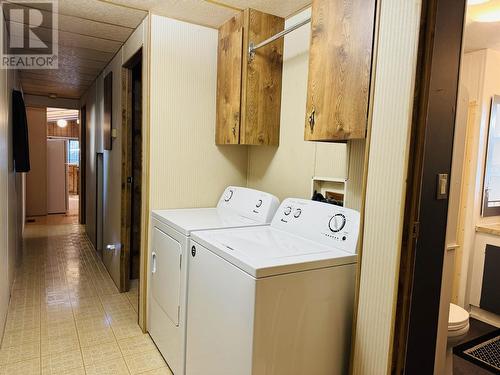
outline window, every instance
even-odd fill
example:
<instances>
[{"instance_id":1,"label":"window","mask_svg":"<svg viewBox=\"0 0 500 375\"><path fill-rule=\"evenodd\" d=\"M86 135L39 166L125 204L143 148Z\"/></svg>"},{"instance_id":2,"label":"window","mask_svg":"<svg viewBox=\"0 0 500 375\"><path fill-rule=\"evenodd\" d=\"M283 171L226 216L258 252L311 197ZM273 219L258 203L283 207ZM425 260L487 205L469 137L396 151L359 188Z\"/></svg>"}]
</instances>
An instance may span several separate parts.
<instances>
[{"instance_id":1,"label":"window","mask_svg":"<svg viewBox=\"0 0 500 375\"><path fill-rule=\"evenodd\" d=\"M483 187L483 203L482 216L493 216L500 215L500 96L494 96L492 100L490 116L490 120L488 134L488 139Z\"/></svg>"},{"instance_id":2,"label":"window","mask_svg":"<svg viewBox=\"0 0 500 375\"><path fill-rule=\"evenodd\" d=\"M71 164L75 165L79 165L79 151L80 153L79 145L79 141L77 140L69 140L68 143L68 163Z\"/></svg>"}]
</instances>

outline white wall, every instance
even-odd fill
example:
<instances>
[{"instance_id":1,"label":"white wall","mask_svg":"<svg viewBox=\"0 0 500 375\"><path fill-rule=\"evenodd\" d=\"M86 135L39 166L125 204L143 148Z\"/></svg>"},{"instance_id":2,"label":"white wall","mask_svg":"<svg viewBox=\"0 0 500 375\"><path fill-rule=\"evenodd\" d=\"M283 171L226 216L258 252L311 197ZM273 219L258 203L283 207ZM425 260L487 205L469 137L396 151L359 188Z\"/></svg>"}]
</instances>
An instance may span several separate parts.
<instances>
[{"instance_id":1,"label":"white wall","mask_svg":"<svg viewBox=\"0 0 500 375\"><path fill-rule=\"evenodd\" d=\"M476 225L496 223L500 221L499 216L487 217L481 217L482 195L485 159L491 102L492 96L500 94L500 52L487 49L464 54L462 62L461 84L467 92L469 97L469 103L476 103L478 109L475 120L467 133L467 147L472 150L469 163L470 173L468 180L463 182L468 186L464 206L464 238L460 266L457 270L461 274L455 287L458 291L457 300L458 304L467 308L471 305L478 307L481 285L484 254L484 234L476 232ZM481 318L481 309L475 309L476 317ZM500 321L498 316L496 321Z\"/></svg>"},{"instance_id":2,"label":"white wall","mask_svg":"<svg viewBox=\"0 0 500 375\"><path fill-rule=\"evenodd\" d=\"M247 148L240 146L215 146L215 117L217 58L217 30L153 15L151 19L150 138L150 209L186 207L214 206L224 188L231 184L244 186L246 182L247 156Z\"/></svg>"},{"instance_id":3,"label":"white wall","mask_svg":"<svg viewBox=\"0 0 500 375\"><path fill-rule=\"evenodd\" d=\"M2 337L10 296L11 287L14 279L16 258L21 244L19 222L23 221L22 212L19 212L17 203L22 194L22 176L14 172L12 154L12 104L11 100L13 88L18 88L18 78L16 72L11 70L0 69L0 337ZM6 32L5 28L0 28L0 37L5 42ZM1 11L0 17L4 17Z\"/></svg>"},{"instance_id":4,"label":"white wall","mask_svg":"<svg viewBox=\"0 0 500 375\"><path fill-rule=\"evenodd\" d=\"M27 116L30 157L30 170L26 175L26 204L27 216L38 216L47 215L47 122L46 108L26 107Z\"/></svg>"},{"instance_id":5,"label":"white wall","mask_svg":"<svg viewBox=\"0 0 500 375\"><path fill-rule=\"evenodd\" d=\"M282 93L280 135L280 146L249 146L248 175L248 186L275 194L279 198L294 197L311 198L311 177L347 178L347 145L340 143L320 143L304 141L304 129L306 114L306 102L310 31L310 27L305 26L285 36L284 41L284 58L282 82ZM310 8L286 20L285 27L292 25L310 16Z\"/></svg>"}]
</instances>

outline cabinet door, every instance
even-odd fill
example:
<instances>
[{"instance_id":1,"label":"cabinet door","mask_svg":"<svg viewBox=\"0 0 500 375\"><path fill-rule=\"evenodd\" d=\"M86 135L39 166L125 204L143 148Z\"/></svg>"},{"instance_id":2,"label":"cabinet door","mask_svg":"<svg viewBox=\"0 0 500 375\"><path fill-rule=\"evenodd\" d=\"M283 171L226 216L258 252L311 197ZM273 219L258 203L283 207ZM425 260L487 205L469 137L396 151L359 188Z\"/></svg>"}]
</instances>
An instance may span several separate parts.
<instances>
[{"instance_id":1,"label":"cabinet door","mask_svg":"<svg viewBox=\"0 0 500 375\"><path fill-rule=\"evenodd\" d=\"M368 109L375 13L375 0L312 0L311 38L305 130L305 140L317 140L332 141L365 138Z\"/></svg>"},{"instance_id":2,"label":"cabinet door","mask_svg":"<svg viewBox=\"0 0 500 375\"><path fill-rule=\"evenodd\" d=\"M216 122L216 144L238 144L240 135L240 117L242 62L243 45L242 14L239 14L228 21L220 27L218 41L218 56L217 97Z\"/></svg>"},{"instance_id":3,"label":"cabinet door","mask_svg":"<svg viewBox=\"0 0 500 375\"><path fill-rule=\"evenodd\" d=\"M244 20L245 36L243 48L244 53L243 66L243 75L242 115L240 139L240 144L255 145L279 145L282 71L283 59L283 37L257 50L253 58L249 59L247 51L250 43L255 45L276 34L284 29L284 19L276 16L260 12L253 9L245 9L244 14Z\"/></svg>"}]
</instances>

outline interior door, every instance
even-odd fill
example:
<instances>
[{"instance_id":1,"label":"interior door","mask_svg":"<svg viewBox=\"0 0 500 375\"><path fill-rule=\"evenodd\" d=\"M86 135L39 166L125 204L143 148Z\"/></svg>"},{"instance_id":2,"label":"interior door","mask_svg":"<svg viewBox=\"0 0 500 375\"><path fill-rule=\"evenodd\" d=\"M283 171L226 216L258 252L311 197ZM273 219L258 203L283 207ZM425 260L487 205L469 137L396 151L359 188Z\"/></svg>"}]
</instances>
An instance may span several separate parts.
<instances>
[{"instance_id":1,"label":"interior door","mask_svg":"<svg viewBox=\"0 0 500 375\"><path fill-rule=\"evenodd\" d=\"M67 173L67 141L63 139L47 139L47 212L50 214L67 213L69 202Z\"/></svg>"}]
</instances>

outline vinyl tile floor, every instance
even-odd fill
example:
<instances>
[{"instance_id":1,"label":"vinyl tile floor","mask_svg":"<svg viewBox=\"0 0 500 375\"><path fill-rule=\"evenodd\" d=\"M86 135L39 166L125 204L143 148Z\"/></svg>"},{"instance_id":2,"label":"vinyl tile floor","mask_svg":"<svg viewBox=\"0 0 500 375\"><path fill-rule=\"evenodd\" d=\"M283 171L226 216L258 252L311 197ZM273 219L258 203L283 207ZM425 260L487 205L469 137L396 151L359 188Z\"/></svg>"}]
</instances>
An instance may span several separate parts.
<instances>
[{"instance_id":1,"label":"vinyl tile floor","mask_svg":"<svg viewBox=\"0 0 500 375\"><path fill-rule=\"evenodd\" d=\"M137 281L132 281L130 292L119 293L103 264L79 225L46 225L32 224L26 226L22 264L17 270L0 351L0 375L57 375L69 374L106 375L139 374L150 375L172 374L148 334L143 334L137 323L137 310L138 302Z\"/></svg>"}]
</instances>

